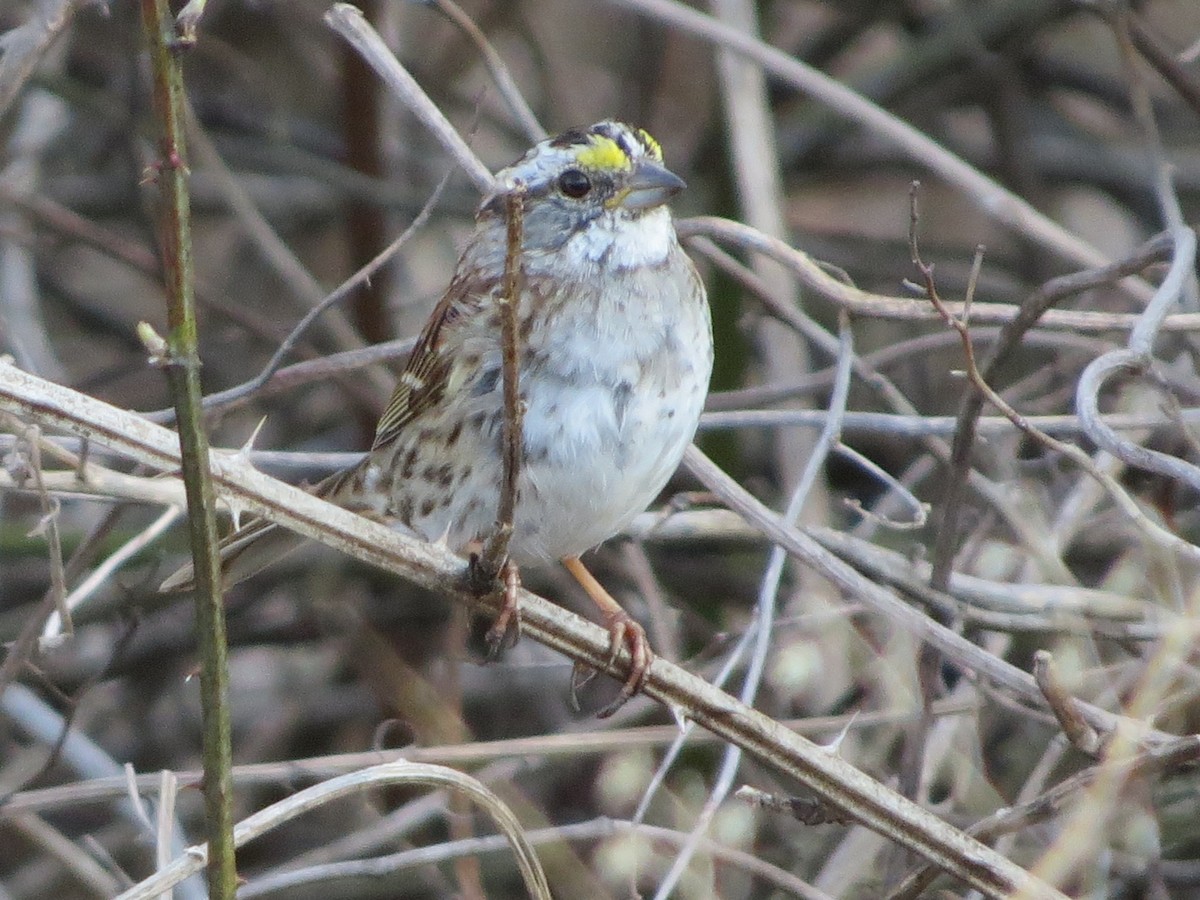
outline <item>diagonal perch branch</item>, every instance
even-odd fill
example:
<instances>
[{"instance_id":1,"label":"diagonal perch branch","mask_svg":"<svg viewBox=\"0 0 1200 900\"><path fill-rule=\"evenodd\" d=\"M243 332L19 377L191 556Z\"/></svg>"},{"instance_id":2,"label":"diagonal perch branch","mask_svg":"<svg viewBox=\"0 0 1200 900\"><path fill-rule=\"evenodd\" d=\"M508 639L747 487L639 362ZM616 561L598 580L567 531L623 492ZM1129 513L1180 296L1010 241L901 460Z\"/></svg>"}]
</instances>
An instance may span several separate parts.
<instances>
[{"instance_id":1,"label":"diagonal perch branch","mask_svg":"<svg viewBox=\"0 0 1200 900\"><path fill-rule=\"evenodd\" d=\"M916 852L989 897L1003 897L1023 889L1028 897L1065 900L1062 894L1034 878L1017 865L876 782L841 759L667 661L657 658L650 668L643 692L752 754L778 772L794 778L862 824ZM284 526L402 576L455 601L495 610L499 597L477 598L464 589L463 561L443 548L416 541L254 470L238 453L215 451L211 457L213 481L218 494ZM96 399L0 364L0 408L47 428L60 429L99 442L159 470L170 471L180 467L175 434ZM625 650L609 670L610 644L607 631L523 589L520 598L526 635L575 659L619 677L630 664Z\"/></svg>"}]
</instances>

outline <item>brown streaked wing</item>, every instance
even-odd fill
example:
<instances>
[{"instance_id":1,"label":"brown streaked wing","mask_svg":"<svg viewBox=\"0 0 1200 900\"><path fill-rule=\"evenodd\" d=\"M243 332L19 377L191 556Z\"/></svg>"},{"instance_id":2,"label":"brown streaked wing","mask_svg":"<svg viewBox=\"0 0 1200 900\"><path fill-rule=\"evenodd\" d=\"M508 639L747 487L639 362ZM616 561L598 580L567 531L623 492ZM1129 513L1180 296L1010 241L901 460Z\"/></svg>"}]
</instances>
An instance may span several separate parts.
<instances>
[{"instance_id":1,"label":"brown streaked wing","mask_svg":"<svg viewBox=\"0 0 1200 900\"><path fill-rule=\"evenodd\" d=\"M450 370L450 361L442 352L442 331L466 315L470 315L479 305L478 298L471 289L475 287L474 279L455 278L437 305L423 329L411 354L387 407L378 422L372 450L377 449L395 439L403 430L406 425L441 399Z\"/></svg>"}]
</instances>

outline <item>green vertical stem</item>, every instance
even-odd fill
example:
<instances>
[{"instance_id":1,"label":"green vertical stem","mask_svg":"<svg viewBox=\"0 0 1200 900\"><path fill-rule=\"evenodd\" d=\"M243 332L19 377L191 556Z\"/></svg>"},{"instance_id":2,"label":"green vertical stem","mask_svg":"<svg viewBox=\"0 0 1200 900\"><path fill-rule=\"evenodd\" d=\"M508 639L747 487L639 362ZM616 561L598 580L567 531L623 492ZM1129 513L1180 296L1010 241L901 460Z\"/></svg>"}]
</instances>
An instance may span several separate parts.
<instances>
[{"instance_id":1,"label":"green vertical stem","mask_svg":"<svg viewBox=\"0 0 1200 900\"><path fill-rule=\"evenodd\" d=\"M233 900L237 888L232 825L231 737L225 631L214 497L209 475L207 438L203 427L196 326L193 298L193 276L190 234L190 209L184 137L184 97L181 65L173 45L172 22L166 0L141 0L142 17L151 56L159 151L155 174L161 195L163 219L161 233L169 329L165 367L176 408L194 564L196 617L201 660L200 682L204 724L203 745L205 806L209 859L207 878L211 900Z\"/></svg>"}]
</instances>

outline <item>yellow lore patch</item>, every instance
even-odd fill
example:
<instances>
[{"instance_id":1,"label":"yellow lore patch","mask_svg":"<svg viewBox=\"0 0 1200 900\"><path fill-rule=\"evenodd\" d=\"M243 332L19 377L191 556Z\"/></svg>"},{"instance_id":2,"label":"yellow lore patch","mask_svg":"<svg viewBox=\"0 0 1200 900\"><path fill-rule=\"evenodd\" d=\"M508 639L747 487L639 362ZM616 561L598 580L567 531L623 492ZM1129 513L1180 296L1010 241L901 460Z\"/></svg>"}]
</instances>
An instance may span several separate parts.
<instances>
[{"instance_id":1,"label":"yellow lore patch","mask_svg":"<svg viewBox=\"0 0 1200 900\"><path fill-rule=\"evenodd\" d=\"M576 158L580 164L586 168L601 171L617 171L629 169L631 165L630 159L617 143L612 139L602 135L589 135L589 146L578 151Z\"/></svg>"}]
</instances>

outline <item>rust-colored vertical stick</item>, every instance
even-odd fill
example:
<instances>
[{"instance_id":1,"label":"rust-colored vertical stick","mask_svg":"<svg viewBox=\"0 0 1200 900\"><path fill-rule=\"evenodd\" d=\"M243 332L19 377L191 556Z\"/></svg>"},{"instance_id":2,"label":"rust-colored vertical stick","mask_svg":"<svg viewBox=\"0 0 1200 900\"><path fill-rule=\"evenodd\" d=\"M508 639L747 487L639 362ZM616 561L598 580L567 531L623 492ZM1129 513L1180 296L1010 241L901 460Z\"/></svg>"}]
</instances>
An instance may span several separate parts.
<instances>
[{"instance_id":1,"label":"rust-colored vertical stick","mask_svg":"<svg viewBox=\"0 0 1200 900\"><path fill-rule=\"evenodd\" d=\"M524 186L517 184L506 195L507 220L504 289L499 299L501 330L502 379L504 419L503 468L496 531L486 544L480 558L481 571L491 578L503 571L504 599L501 611L486 638L493 652L500 647L511 629L519 630L519 611L517 605L517 591L521 583L515 563L507 559L516 506L523 444L523 408L520 400L519 371L520 354L518 330L518 312L521 284L521 256L523 240Z\"/></svg>"}]
</instances>

